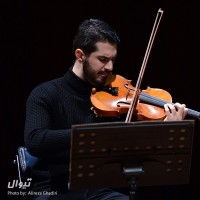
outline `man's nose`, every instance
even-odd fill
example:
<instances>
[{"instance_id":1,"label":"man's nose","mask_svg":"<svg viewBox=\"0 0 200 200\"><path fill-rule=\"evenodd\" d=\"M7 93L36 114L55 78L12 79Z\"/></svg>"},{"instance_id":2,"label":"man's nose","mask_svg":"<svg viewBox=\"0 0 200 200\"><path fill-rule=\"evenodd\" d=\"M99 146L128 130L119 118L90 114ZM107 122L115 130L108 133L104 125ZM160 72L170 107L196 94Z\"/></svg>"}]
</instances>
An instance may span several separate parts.
<instances>
[{"instance_id":1,"label":"man's nose","mask_svg":"<svg viewBox=\"0 0 200 200\"><path fill-rule=\"evenodd\" d=\"M106 63L105 68L106 70L111 71L113 70L113 61L111 59L110 61Z\"/></svg>"}]
</instances>

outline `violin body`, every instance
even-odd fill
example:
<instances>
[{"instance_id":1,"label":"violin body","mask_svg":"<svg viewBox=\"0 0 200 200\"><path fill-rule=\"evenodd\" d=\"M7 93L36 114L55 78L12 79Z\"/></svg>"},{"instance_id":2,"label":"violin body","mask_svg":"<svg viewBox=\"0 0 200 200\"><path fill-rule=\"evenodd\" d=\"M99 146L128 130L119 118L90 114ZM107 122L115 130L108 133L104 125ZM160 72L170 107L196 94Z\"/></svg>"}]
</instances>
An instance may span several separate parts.
<instances>
[{"instance_id":1,"label":"violin body","mask_svg":"<svg viewBox=\"0 0 200 200\"><path fill-rule=\"evenodd\" d=\"M165 90L157 88L153 88L147 87L147 89L146 90L142 90L142 94L141 92L139 99L139 103L137 105L136 109L138 112L137 111L137 116L138 120L152 120L150 119L157 120L163 120L165 117L164 104L162 104L162 106L157 105L159 104L153 105L153 100L154 100L158 98L163 101L163 100L169 103L172 103L172 98L170 94ZM145 96L147 97L146 101L144 100L145 103L141 103L143 102L144 95Z\"/></svg>"},{"instance_id":2,"label":"violin body","mask_svg":"<svg viewBox=\"0 0 200 200\"><path fill-rule=\"evenodd\" d=\"M134 88L131 83L133 81L128 80L123 77L119 75L112 75L111 82L105 87L110 88L107 90L103 89L99 91L93 90L91 96L91 101L93 108L92 108L97 116L114 116L118 117L122 114L127 113L134 94ZM154 105L151 104L152 99L155 100L154 96L155 97L163 100L166 102L172 102L172 98L170 94L166 91L161 89L153 88L148 87L146 90L141 91L138 97L138 101L135 111L134 109L134 114L136 114L138 120L152 119L153 120L160 120L165 118L165 113L163 107ZM115 91L117 88L117 91L113 92L112 87Z\"/></svg>"}]
</instances>

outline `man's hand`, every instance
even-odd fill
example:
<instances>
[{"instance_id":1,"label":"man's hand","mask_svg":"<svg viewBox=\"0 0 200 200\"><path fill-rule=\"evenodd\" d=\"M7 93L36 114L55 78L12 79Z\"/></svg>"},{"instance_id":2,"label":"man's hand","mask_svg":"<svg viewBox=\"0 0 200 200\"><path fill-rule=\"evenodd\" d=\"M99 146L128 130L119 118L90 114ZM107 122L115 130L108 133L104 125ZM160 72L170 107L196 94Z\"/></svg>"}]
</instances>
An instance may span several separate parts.
<instances>
[{"instance_id":1,"label":"man's hand","mask_svg":"<svg viewBox=\"0 0 200 200\"><path fill-rule=\"evenodd\" d=\"M164 109L165 109L166 116L164 120L165 121L179 121L184 119L187 113L188 109L187 109L185 104L176 103L172 105L173 104L168 104L168 103L164 105Z\"/></svg>"}]
</instances>

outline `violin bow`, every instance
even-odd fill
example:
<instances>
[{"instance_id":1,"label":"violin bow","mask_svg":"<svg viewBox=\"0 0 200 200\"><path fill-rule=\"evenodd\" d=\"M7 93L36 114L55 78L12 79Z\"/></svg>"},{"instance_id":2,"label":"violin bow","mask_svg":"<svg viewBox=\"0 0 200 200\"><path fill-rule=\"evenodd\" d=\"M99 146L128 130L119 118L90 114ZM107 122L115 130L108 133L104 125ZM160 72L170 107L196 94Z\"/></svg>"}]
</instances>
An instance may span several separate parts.
<instances>
[{"instance_id":1,"label":"violin bow","mask_svg":"<svg viewBox=\"0 0 200 200\"><path fill-rule=\"evenodd\" d=\"M157 19L155 19L153 27L148 44L145 54L140 71L138 79L135 87L135 91L133 96L131 102L126 118L125 122L127 123L130 122L133 114L134 109L136 108L137 102L139 95L139 91L141 84L144 73L147 63L150 53L158 28L164 11L160 8L159 9L157 13L156 18Z\"/></svg>"}]
</instances>

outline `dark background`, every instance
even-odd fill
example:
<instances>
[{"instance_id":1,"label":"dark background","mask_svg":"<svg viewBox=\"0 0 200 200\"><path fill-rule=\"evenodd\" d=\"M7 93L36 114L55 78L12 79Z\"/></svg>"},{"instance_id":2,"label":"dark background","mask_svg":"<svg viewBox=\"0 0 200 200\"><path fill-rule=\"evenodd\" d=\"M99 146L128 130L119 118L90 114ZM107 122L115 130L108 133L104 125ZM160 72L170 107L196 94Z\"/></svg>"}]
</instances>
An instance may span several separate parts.
<instances>
[{"instance_id":1,"label":"dark background","mask_svg":"<svg viewBox=\"0 0 200 200\"><path fill-rule=\"evenodd\" d=\"M200 31L198 30L199 22L198 6L192 1L143 0L131 1L125 0L121 1L109 0L96 0L74 1L70 0L62 1L58 0L50 1L44 0L36 1L26 0L12 1L1 1L2 16L1 14L1 77L3 89L1 95L1 123L1 144L3 155L2 165L3 169L2 183L7 187L7 182L17 178L17 168L12 162L17 152L17 147L23 144L23 134L25 115L25 103L30 92L37 84L61 76L66 72L67 68L73 64L74 56L71 49L73 37L76 29L82 20L89 18L100 18L106 21L115 27L121 38L115 72L133 81L134 86L137 80L157 11L160 7L165 11L155 39L142 82L141 88L146 90L147 86L154 88L159 88L167 90L172 96L174 102L186 103L187 107L195 110L200 111L198 82L199 84L199 75L197 71L199 63L199 37ZM191 174L191 184L185 187L179 186L174 189L178 200L181 192L182 197L198 200L199 178L200 176L198 160L198 153L200 148L199 125L199 120L195 119L195 127ZM10 199L17 199L17 196L11 196ZM3 199L8 199L6 195Z\"/></svg>"}]
</instances>

